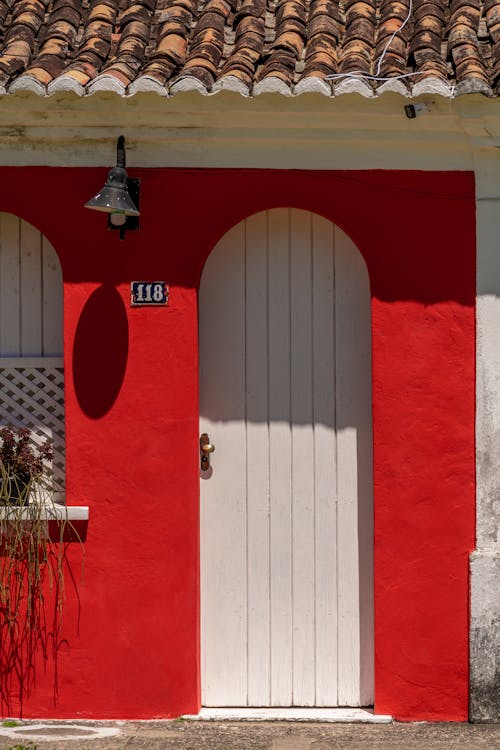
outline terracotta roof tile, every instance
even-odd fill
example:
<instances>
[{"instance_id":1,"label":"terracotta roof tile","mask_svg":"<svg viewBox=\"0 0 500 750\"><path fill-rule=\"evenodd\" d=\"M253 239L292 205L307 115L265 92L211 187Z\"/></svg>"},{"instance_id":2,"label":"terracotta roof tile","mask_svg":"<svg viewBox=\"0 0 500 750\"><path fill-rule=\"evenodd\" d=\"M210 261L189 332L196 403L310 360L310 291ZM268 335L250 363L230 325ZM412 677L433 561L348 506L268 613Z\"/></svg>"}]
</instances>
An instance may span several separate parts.
<instances>
[{"instance_id":1,"label":"terracotta roof tile","mask_svg":"<svg viewBox=\"0 0 500 750\"><path fill-rule=\"evenodd\" d=\"M367 96L385 90L421 93L431 86L433 93L455 93L480 92L491 96L500 92L500 0L0 0L0 84L8 90L31 89L41 94L66 89L82 94L97 88L132 94L145 89L167 95L183 89L211 93L226 87L247 95L273 91L290 94L314 90L329 94L357 90Z\"/></svg>"}]
</instances>

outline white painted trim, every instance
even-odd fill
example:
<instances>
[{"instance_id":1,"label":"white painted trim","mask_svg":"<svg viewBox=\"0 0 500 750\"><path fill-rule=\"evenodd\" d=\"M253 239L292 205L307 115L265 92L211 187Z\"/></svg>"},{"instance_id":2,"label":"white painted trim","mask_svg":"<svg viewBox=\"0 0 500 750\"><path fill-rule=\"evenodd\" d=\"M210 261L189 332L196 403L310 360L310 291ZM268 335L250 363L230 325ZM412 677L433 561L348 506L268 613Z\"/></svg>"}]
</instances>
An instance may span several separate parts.
<instances>
[{"instance_id":1,"label":"white painted trim","mask_svg":"<svg viewBox=\"0 0 500 750\"><path fill-rule=\"evenodd\" d=\"M208 95L208 91L201 81L195 77L190 75L186 75L178 79L170 88L170 94L173 95L185 92L196 92L204 96Z\"/></svg>"},{"instance_id":2,"label":"white painted trim","mask_svg":"<svg viewBox=\"0 0 500 750\"><path fill-rule=\"evenodd\" d=\"M27 506L21 509L18 506L12 509L6 506L0 506L0 521L8 521L12 519L27 521L31 521L34 517L38 520L53 520L76 521L88 521L89 517L89 506L72 506L51 504L41 508Z\"/></svg>"},{"instance_id":3,"label":"white painted trim","mask_svg":"<svg viewBox=\"0 0 500 750\"><path fill-rule=\"evenodd\" d=\"M26 74L17 78L9 87L9 93L24 91L36 94L43 97L47 94L47 87L41 83L35 77L28 74Z\"/></svg>"},{"instance_id":4,"label":"white painted trim","mask_svg":"<svg viewBox=\"0 0 500 750\"><path fill-rule=\"evenodd\" d=\"M57 78L48 85L47 90L48 95L51 96L56 93L61 92L70 92L75 94L80 97L85 94L85 87L80 84L76 79L69 75L62 75Z\"/></svg>"},{"instance_id":5,"label":"white painted trim","mask_svg":"<svg viewBox=\"0 0 500 750\"><path fill-rule=\"evenodd\" d=\"M232 75L225 75L214 84L212 91L214 93L220 92L224 90L233 92L247 98L250 96L250 90L240 79Z\"/></svg>"},{"instance_id":6,"label":"white painted trim","mask_svg":"<svg viewBox=\"0 0 500 750\"><path fill-rule=\"evenodd\" d=\"M365 98L373 98L375 95L373 89L365 82L363 80L353 79L347 77L344 79L340 79L339 83L335 84L334 89L334 95L339 96L347 94L358 94Z\"/></svg>"},{"instance_id":7,"label":"white painted trim","mask_svg":"<svg viewBox=\"0 0 500 750\"><path fill-rule=\"evenodd\" d=\"M307 77L302 79L295 85L293 93L296 95L300 95L304 93L318 93L331 98L332 92L332 88L331 83L324 80L324 79L313 77Z\"/></svg>"},{"instance_id":8,"label":"white painted trim","mask_svg":"<svg viewBox=\"0 0 500 750\"><path fill-rule=\"evenodd\" d=\"M8 88L0 84L0 96L29 93L45 98L57 92L65 92L88 98L100 92L104 94L112 92L125 99L140 92L156 94L160 97L168 96L169 87L172 94L182 91L194 91L205 96L221 90L235 91L245 97L249 97L248 88L236 76L228 75L217 80L212 89L207 89L201 81L187 72L181 75L172 85L156 83L153 76L144 75L134 79L128 88L115 74L106 72L89 81L86 86L82 86L70 75L65 72L55 78L46 86L30 73L25 73L18 76ZM409 95L396 77L374 89L362 78L350 78L347 73L344 78L339 78L333 96L328 81L312 76L304 76L295 87L289 85L276 75L269 75L255 85L253 94L269 93L281 95L285 97L296 96L313 91L324 93L330 97L346 93L357 93L363 97L376 98L386 90L392 91L405 97ZM415 78L409 78L410 86L416 80L411 97L423 94L456 99L474 94L498 100L488 83L476 78L470 78L463 82L451 86L443 79L433 76L419 80L418 74ZM320 90L319 85L323 80L326 88ZM228 85L224 80L229 78Z\"/></svg>"},{"instance_id":9,"label":"white painted trim","mask_svg":"<svg viewBox=\"0 0 500 750\"><path fill-rule=\"evenodd\" d=\"M435 95L447 98L453 98L453 88L444 81L436 77L428 77L416 83L413 88L412 95L414 97L425 94Z\"/></svg>"},{"instance_id":10,"label":"white painted trim","mask_svg":"<svg viewBox=\"0 0 500 750\"><path fill-rule=\"evenodd\" d=\"M470 78L472 79L464 80L456 85L453 91L453 96L458 97L463 95L480 94L487 97L491 97L494 95L492 89L488 83L477 78Z\"/></svg>"},{"instance_id":11,"label":"white painted trim","mask_svg":"<svg viewBox=\"0 0 500 750\"><path fill-rule=\"evenodd\" d=\"M387 81L377 88L377 96L380 96L386 93L394 93L402 96L408 99L411 95L410 92L406 85L401 81L395 80Z\"/></svg>"},{"instance_id":12,"label":"white painted trim","mask_svg":"<svg viewBox=\"0 0 500 750\"><path fill-rule=\"evenodd\" d=\"M198 715L187 715L182 718L193 720L224 721L232 720L239 721L243 720L250 721L291 721L345 723L371 723L384 724L393 722L392 716L375 714L371 709L360 708L356 709L348 708L202 708Z\"/></svg>"},{"instance_id":13,"label":"white painted trim","mask_svg":"<svg viewBox=\"0 0 500 750\"><path fill-rule=\"evenodd\" d=\"M277 93L286 97L292 96L291 87L278 77L274 76L267 76L255 85L253 91L254 96L258 96L266 93L273 94Z\"/></svg>"},{"instance_id":14,"label":"white painted trim","mask_svg":"<svg viewBox=\"0 0 500 750\"><path fill-rule=\"evenodd\" d=\"M7 368L64 368L64 361L63 357L0 357L0 369Z\"/></svg>"},{"instance_id":15,"label":"white painted trim","mask_svg":"<svg viewBox=\"0 0 500 750\"><path fill-rule=\"evenodd\" d=\"M162 97L168 97L168 89L152 76L142 75L134 81L131 84L128 88L128 96L133 96L139 93L155 93Z\"/></svg>"},{"instance_id":16,"label":"white painted trim","mask_svg":"<svg viewBox=\"0 0 500 750\"><path fill-rule=\"evenodd\" d=\"M92 95L98 92L111 92L115 93L119 96L124 96L127 88L113 75L104 73L96 77L87 87L87 94Z\"/></svg>"}]
</instances>

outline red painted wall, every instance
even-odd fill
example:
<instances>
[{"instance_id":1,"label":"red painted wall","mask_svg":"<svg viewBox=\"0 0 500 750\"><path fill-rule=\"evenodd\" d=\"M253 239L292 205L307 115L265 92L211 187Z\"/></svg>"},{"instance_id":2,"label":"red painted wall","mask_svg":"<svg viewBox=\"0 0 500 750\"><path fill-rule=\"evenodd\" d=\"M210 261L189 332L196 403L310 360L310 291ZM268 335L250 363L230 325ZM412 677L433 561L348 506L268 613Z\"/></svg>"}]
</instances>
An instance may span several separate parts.
<instances>
[{"instance_id":1,"label":"red painted wall","mask_svg":"<svg viewBox=\"0 0 500 750\"><path fill-rule=\"evenodd\" d=\"M47 625L45 658L40 651L28 678L19 687L4 660L0 688L4 714L43 717L154 718L199 710L198 609L198 498L197 325L196 292L203 263L219 237L244 217L269 207L290 206L315 211L332 220L351 236L367 260L373 295L373 362L375 493L376 710L404 719L466 720L467 711L468 649L468 554L474 542L474 346L475 244L473 175L466 173L131 169L129 174L142 177L141 231L120 242L116 233L106 232L104 216L83 209L83 203L102 185L107 171L99 168L2 168L0 210L20 215L47 235L60 255L65 281L65 348L67 444L67 503L90 505L83 581L79 544L71 545L68 558L75 583L68 583L62 632L52 639ZM171 305L166 309L129 308L128 300L131 279L166 279L171 285Z\"/></svg>"}]
</instances>

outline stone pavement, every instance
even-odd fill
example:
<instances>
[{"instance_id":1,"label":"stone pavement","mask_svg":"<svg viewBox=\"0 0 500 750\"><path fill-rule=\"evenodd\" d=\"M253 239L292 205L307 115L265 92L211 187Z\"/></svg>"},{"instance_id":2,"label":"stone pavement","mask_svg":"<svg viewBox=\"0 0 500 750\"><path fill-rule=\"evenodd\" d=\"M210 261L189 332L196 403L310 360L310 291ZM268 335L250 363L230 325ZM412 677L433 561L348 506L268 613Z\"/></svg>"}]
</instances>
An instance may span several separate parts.
<instances>
[{"instance_id":1,"label":"stone pavement","mask_svg":"<svg viewBox=\"0 0 500 750\"><path fill-rule=\"evenodd\" d=\"M369 750L500 750L500 725L441 724L416 723L410 724L398 723L377 725L287 722L211 721L192 721L179 719L174 721L142 722L72 722L43 722L42 730L33 728L34 722L27 722L15 729L17 736L4 734L9 728L0 726L0 750L14 749L19 750L36 746L38 750ZM114 729L119 731L114 737L94 738L95 729ZM70 735L74 739L64 739Z\"/></svg>"}]
</instances>

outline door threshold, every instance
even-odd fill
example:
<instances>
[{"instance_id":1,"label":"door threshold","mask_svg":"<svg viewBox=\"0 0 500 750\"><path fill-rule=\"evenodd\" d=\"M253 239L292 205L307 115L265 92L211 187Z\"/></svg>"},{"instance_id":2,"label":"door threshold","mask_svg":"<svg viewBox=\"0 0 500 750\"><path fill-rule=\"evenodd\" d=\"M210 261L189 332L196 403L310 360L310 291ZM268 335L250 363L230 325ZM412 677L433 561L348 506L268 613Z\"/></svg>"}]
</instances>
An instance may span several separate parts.
<instances>
[{"instance_id":1,"label":"door threshold","mask_svg":"<svg viewBox=\"0 0 500 750\"><path fill-rule=\"evenodd\" d=\"M291 707L269 708L265 707L257 708L238 707L230 708L209 708L203 707L197 715L187 715L182 718L193 720L224 721L232 720L239 721L303 721L351 723L392 723L392 715L375 714L371 708L323 708Z\"/></svg>"}]
</instances>

